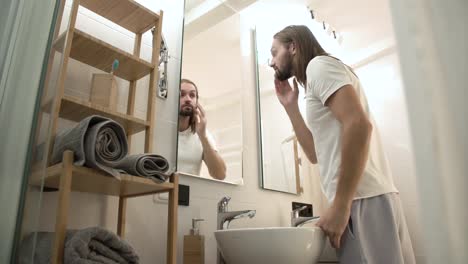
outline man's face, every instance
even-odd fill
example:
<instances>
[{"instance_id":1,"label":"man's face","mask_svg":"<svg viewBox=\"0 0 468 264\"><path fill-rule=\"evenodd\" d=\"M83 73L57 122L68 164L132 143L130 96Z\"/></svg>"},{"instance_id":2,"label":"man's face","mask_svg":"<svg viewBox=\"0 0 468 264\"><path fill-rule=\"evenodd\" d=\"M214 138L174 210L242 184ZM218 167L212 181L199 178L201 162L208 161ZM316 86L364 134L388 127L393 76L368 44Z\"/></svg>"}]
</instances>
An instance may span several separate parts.
<instances>
[{"instance_id":1,"label":"man's face","mask_svg":"<svg viewBox=\"0 0 468 264\"><path fill-rule=\"evenodd\" d=\"M180 106L179 115L184 116L191 116L193 115L196 108L197 102L196 89L192 84L188 83L183 83L181 84L180 95Z\"/></svg>"},{"instance_id":2,"label":"man's face","mask_svg":"<svg viewBox=\"0 0 468 264\"><path fill-rule=\"evenodd\" d=\"M272 44L271 53L272 57L270 65L275 71L275 78L282 81L289 79L292 75L292 66L293 68L292 62L293 52L291 48L283 44L276 39L274 39Z\"/></svg>"}]
</instances>

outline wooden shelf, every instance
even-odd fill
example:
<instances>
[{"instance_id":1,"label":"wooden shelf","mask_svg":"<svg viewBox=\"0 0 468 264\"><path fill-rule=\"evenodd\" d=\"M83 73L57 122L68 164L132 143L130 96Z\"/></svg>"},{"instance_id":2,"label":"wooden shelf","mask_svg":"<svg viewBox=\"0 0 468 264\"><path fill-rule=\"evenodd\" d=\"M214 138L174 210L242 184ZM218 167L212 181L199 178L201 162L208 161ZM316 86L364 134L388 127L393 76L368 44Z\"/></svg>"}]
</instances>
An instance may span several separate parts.
<instances>
[{"instance_id":1,"label":"wooden shelf","mask_svg":"<svg viewBox=\"0 0 468 264\"><path fill-rule=\"evenodd\" d=\"M159 18L159 15L146 8L134 1L130 0L81 0L80 5L105 18L121 26L134 33L143 33L154 27Z\"/></svg>"},{"instance_id":2,"label":"wooden shelf","mask_svg":"<svg viewBox=\"0 0 468 264\"><path fill-rule=\"evenodd\" d=\"M69 96L64 96L62 99L61 108L59 116L65 119L73 121L78 122L91 115L99 115L110 118L117 122L124 127L127 134L130 135L143 131L150 125L147 121L131 116L111 110L102 106L91 103L88 101L76 98Z\"/></svg>"},{"instance_id":3,"label":"wooden shelf","mask_svg":"<svg viewBox=\"0 0 468 264\"><path fill-rule=\"evenodd\" d=\"M112 176L103 173L97 170L85 167L77 166L72 167L73 174L71 187L71 191L94 193L127 198L167 192L174 188L174 184L169 182L165 182L159 184L149 179L141 177L124 174L120 174L120 180ZM47 168L43 186L51 188L59 188L61 175L63 170L63 164L61 163ZM41 175L37 173L32 175L32 185L41 186Z\"/></svg>"},{"instance_id":4,"label":"wooden shelf","mask_svg":"<svg viewBox=\"0 0 468 264\"><path fill-rule=\"evenodd\" d=\"M54 41L48 59L49 63L44 83L47 88L52 80L56 82L57 91L49 95L44 91L38 123L39 129L44 116L50 115L51 128L47 136L46 164L50 163L55 136L59 127L59 117L75 121L80 121L87 116L96 114L111 118L121 124L129 135L146 129L144 140L144 153L152 153L154 136L156 100L153 100L157 92L159 56L162 37L162 25L164 14L163 10L156 14L132 0L79 0L73 1L65 33L58 36L66 0L61 0L57 14L58 20L54 27ZM118 196L117 234L124 239L125 233L128 198L149 195L164 192L168 192L167 237L166 263L176 264L177 248L177 223L179 174L175 173L170 177L169 182L157 183L149 179L125 174L121 174L117 177L110 176L98 170L74 165L74 153L67 149L63 154L61 163L47 168L34 166L35 171L30 175L29 182L34 186L54 188L58 190L56 217L50 263L55 264L64 263L64 251L72 191ZM114 75L130 82L125 114L112 111L108 108L89 102L88 98L80 99L64 95L68 69L70 58L109 73L116 58L120 64ZM135 33L133 52L126 52L95 37L76 29L76 22L80 5L94 13ZM147 117L142 120L134 117L136 88L138 80L149 75ZM157 29L152 36L151 62L141 59L142 34L153 28ZM51 74L53 68L54 56L61 55L56 52L62 52L57 78L53 78ZM128 137L128 146L132 146L132 137ZM61 103L55 107L53 103Z\"/></svg>"},{"instance_id":5,"label":"wooden shelf","mask_svg":"<svg viewBox=\"0 0 468 264\"><path fill-rule=\"evenodd\" d=\"M155 67L154 65L138 57L113 46L77 29L74 29L72 44L70 53L70 57L81 62L106 72L110 72L113 62L115 59L119 60L119 67L114 73L114 75L129 81L137 80L149 74ZM58 51L62 52L64 45L66 36L65 32L55 41L54 46Z\"/></svg>"}]
</instances>

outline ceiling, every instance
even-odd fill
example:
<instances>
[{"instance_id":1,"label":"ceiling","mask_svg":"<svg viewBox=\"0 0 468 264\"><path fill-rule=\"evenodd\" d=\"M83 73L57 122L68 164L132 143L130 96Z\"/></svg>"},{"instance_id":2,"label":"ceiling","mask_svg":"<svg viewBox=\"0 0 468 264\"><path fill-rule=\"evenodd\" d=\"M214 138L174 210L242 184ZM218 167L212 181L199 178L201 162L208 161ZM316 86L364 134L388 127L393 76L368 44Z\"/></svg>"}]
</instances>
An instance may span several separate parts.
<instances>
[{"instance_id":1,"label":"ceiling","mask_svg":"<svg viewBox=\"0 0 468 264\"><path fill-rule=\"evenodd\" d=\"M348 63L353 64L379 51L394 45L394 39L388 0L356 0L352 1L346 0L186 0L186 23L184 39L189 40L198 34L216 25L227 18L243 10L255 6L256 2L271 3L283 3L304 5L304 7L308 7L314 11L319 22L325 21L332 26L343 35L343 42L341 46L346 57ZM224 28L220 33L227 35L231 30Z\"/></svg>"},{"instance_id":2,"label":"ceiling","mask_svg":"<svg viewBox=\"0 0 468 264\"><path fill-rule=\"evenodd\" d=\"M186 0L186 24L184 32L184 45L182 63L184 77L194 80L199 86L204 98L208 100L218 100L241 86L240 79L241 60L240 47L240 19L239 10L249 9L258 12L270 12L270 10L265 10L264 5L254 10L257 2L269 3L275 3L299 4L314 10L318 20L324 20L342 34L344 39L341 47L345 56L340 58L354 67L364 60L394 46L393 30L387 0L356 0L352 1L346 0L294 0L290 1L272 0ZM192 16L188 21L187 16Z\"/></svg>"},{"instance_id":3,"label":"ceiling","mask_svg":"<svg viewBox=\"0 0 468 264\"><path fill-rule=\"evenodd\" d=\"M185 12L189 12L190 11L195 7L199 5L206 0L185 0Z\"/></svg>"}]
</instances>

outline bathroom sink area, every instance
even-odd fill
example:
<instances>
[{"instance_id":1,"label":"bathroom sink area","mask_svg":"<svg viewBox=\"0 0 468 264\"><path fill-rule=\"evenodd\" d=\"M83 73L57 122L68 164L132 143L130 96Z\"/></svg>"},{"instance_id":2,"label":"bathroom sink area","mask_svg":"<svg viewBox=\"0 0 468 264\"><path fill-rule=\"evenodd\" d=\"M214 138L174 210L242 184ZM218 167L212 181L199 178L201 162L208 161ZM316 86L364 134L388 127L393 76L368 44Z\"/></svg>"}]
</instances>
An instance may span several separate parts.
<instances>
[{"instance_id":1,"label":"bathroom sink area","mask_svg":"<svg viewBox=\"0 0 468 264\"><path fill-rule=\"evenodd\" d=\"M302 264L309 264L317 262L323 250L325 243L325 236L321 228L315 227L281 227L259 228L231 229L214 231L218 247L224 259L227 264L241 264L258 263L281 264L287 263Z\"/></svg>"}]
</instances>

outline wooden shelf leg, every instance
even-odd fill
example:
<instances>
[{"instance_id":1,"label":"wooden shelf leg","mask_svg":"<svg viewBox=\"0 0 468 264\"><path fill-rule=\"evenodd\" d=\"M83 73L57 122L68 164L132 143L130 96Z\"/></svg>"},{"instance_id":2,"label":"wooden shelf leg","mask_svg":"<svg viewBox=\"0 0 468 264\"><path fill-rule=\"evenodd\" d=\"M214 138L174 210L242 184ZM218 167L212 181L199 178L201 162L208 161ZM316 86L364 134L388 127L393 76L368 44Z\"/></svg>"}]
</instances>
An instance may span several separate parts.
<instances>
[{"instance_id":1,"label":"wooden shelf leg","mask_svg":"<svg viewBox=\"0 0 468 264\"><path fill-rule=\"evenodd\" d=\"M134 115L135 103L136 90L137 82L136 80L131 80L129 86L129 91L127 107L127 115L133 116ZM134 51L133 55L138 56L140 56L141 45L142 39L142 34L140 33L136 34L134 44ZM132 138L132 131L127 131L127 138L129 149L131 148Z\"/></svg>"},{"instance_id":2,"label":"wooden shelf leg","mask_svg":"<svg viewBox=\"0 0 468 264\"><path fill-rule=\"evenodd\" d=\"M147 120L150 124L145 133L145 153L151 153L154 146L153 145L154 134L155 124L155 107L157 92L157 87L159 76L158 67L157 67L151 71L149 84L148 95ZM162 26L163 16L163 12L161 9L160 13L160 17L158 21L155 25L155 30L153 35L152 46L152 64L159 66L159 57L161 44Z\"/></svg>"},{"instance_id":3,"label":"wooden shelf leg","mask_svg":"<svg viewBox=\"0 0 468 264\"><path fill-rule=\"evenodd\" d=\"M121 238L124 238L125 233L126 215L127 198L121 197L119 199L118 222L117 233Z\"/></svg>"},{"instance_id":4,"label":"wooden shelf leg","mask_svg":"<svg viewBox=\"0 0 468 264\"><path fill-rule=\"evenodd\" d=\"M63 167L62 174L60 180L60 184L58 198L57 212L55 230L55 236L53 249L52 256L52 264L62 264L63 262L64 247L66 234L66 230L68 218L68 213L70 196L72 179L73 159L73 152L69 151L65 151L63 155Z\"/></svg>"},{"instance_id":5,"label":"wooden shelf leg","mask_svg":"<svg viewBox=\"0 0 468 264\"><path fill-rule=\"evenodd\" d=\"M168 223L167 246L167 264L176 264L177 248L177 227L178 219L177 215L178 209L178 191L179 175L174 173L171 177L171 181L174 185L173 189L169 191L168 212Z\"/></svg>"}]
</instances>

